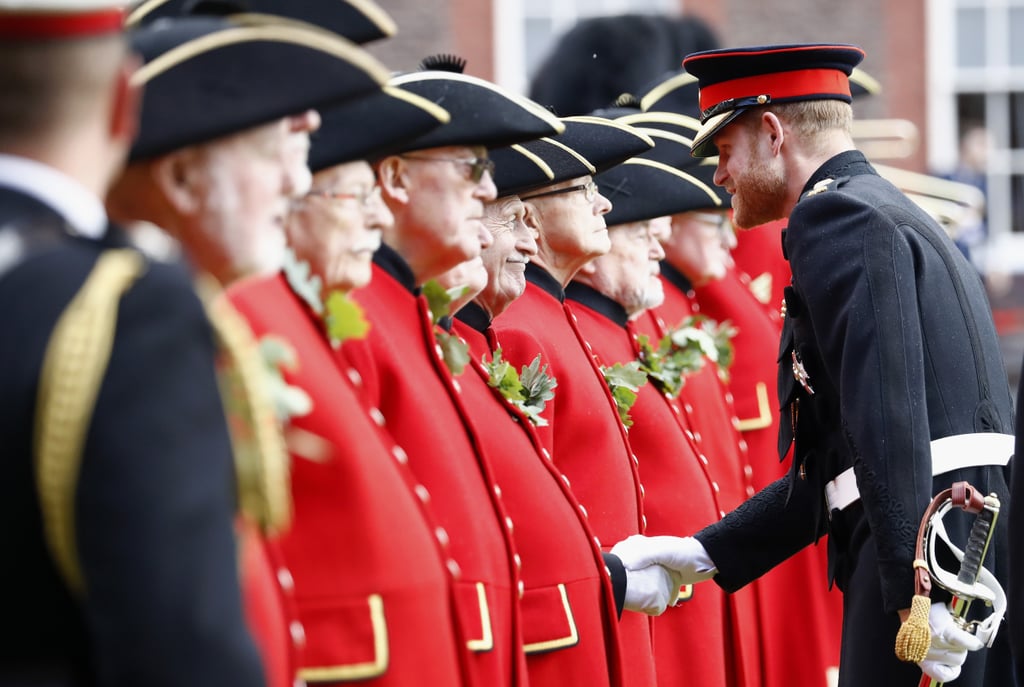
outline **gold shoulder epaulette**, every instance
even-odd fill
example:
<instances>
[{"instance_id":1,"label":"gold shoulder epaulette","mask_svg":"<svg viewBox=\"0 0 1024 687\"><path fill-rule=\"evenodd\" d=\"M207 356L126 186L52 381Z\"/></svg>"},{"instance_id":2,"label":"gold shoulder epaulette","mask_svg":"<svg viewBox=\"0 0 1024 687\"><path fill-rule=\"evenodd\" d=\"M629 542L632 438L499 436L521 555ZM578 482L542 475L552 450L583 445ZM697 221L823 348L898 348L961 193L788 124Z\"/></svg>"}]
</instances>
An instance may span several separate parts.
<instances>
[{"instance_id":1,"label":"gold shoulder epaulette","mask_svg":"<svg viewBox=\"0 0 1024 687\"><path fill-rule=\"evenodd\" d=\"M116 249L103 252L86 281L59 318L48 343L43 362L36 405L34 436L35 476L47 545L65 581L74 594L84 595L86 591L77 553L74 516L76 491L84 446L100 386L105 375L114 341L120 299L145 268L145 259L134 250Z\"/></svg>"},{"instance_id":2,"label":"gold shoulder epaulette","mask_svg":"<svg viewBox=\"0 0 1024 687\"><path fill-rule=\"evenodd\" d=\"M266 534L275 534L287 528L291 518L290 479L289 457L280 425L275 414L270 380L262 359L257 342L247 322L222 294L220 288L209 280L198 283L198 290L204 302L221 354L218 363L218 375L234 453L239 506L242 516Z\"/></svg>"}]
</instances>

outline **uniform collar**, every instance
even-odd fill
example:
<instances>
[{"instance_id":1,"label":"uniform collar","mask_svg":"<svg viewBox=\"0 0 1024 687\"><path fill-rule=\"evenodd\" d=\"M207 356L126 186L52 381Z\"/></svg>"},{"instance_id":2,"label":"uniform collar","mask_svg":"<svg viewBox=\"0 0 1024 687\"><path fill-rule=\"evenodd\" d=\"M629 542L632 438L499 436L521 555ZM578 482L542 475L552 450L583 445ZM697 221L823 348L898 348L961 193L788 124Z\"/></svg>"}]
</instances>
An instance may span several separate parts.
<instances>
[{"instance_id":1,"label":"uniform collar","mask_svg":"<svg viewBox=\"0 0 1024 687\"><path fill-rule=\"evenodd\" d=\"M408 263L392 248L386 244L381 244L373 257L373 262L387 273L411 293L416 294L417 290L415 282L415 277Z\"/></svg>"},{"instance_id":2,"label":"uniform collar","mask_svg":"<svg viewBox=\"0 0 1024 687\"><path fill-rule=\"evenodd\" d=\"M14 155L0 154L0 185L22 193L40 201L62 216L76 234L87 238L100 239L106 232L108 220L103 204L97 196L73 178L49 166L34 160Z\"/></svg>"},{"instance_id":3,"label":"uniform collar","mask_svg":"<svg viewBox=\"0 0 1024 687\"><path fill-rule=\"evenodd\" d=\"M681 292L685 294L692 289L692 284L685 276L670 263L666 260L661 260L660 265L661 274L667 281Z\"/></svg>"},{"instance_id":4,"label":"uniform collar","mask_svg":"<svg viewBox=\"0 0 1024 687\"><path fill-rule=\"evenodd\" d=\"M475 302L471 301L464 306L456 313L455 318L481 333L485 333L491 324L491 318L483 308Z\"/></svg>"},{"instance_id":5,"label":"uniform collar","mask_svg":"<svg viewBox=\"0 0 1024 687\"><path fill-rule=\"evenodd\" d=\"M580 303L597 312L621 327L625 328L628 322L628 315L625 309L619 304L598 291L587 285L573 280L566 288L566 294L569 299Z\"/></svg>"},{"instance_id":6,"label":"uniform collar","mask_svg":"<svg viewBox=\"0 0 1024 687\"><path fill-rule=\"evenodd\" d=\"M868 162L863 153L857 150L850 150L838 154L828 160L810 177L801 193L801 197L813 188L815 184L829 178L835 179L841 177L867 173L872 174L878 174Z\"/></svg>"},{"instance_id":7,"label":"uniform collar","mask_svg":"<svg viewBox=\"0 0 1024 687\"><path fill-rule=\"evenodd\" d=\"M527 282L531 283L540 288L556 299L560 302L564 302L565 298L565 292L560 283L549 273L541 267L531 262L526 265L525 275Z\"/></svg>"}]
</instances>

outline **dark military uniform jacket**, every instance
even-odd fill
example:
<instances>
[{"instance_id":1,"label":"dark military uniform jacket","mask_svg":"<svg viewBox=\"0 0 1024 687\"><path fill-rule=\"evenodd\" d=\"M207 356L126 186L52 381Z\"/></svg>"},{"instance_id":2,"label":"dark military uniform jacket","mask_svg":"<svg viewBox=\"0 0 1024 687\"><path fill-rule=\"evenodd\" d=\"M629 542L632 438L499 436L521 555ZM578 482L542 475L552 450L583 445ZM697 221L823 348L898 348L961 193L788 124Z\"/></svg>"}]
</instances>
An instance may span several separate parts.
<instances>
[{"instance_id":1,"label":"dark military uniform jacket","mask_svg":"<svg viewBox=\"0 0 1024 687\"><path fill-rule=\"evenodd\" d=\"M181 267L142 262L142 270L119 299L110 357L88 418L77 479L65 480L64 512L74 527L68 551L81 584L72 594L47 545L34 472L36 419L41 365L56 322L89 277L102 253L120 243L118 231L98 240L76 237L64 218L38 200L14 191L0 188L0 318L0 385L3 407L0 416L0 536L5 556L0 581L6 592L0 606L4 629L0 643L0 684L263 685L260 661L243 622L232 528L234 502L231 448L214 373L214 344L204 310ZM68 429L64 424L47 428L54 433Z\"/></svg>"},{"instance_id":2,"label":"dark military uniform jacket","mask_svg":"<svg viewBox=\"0 0 1024 687\"><path fill-rule=\"evenodd\" d=\"M784 244L794 280L786 292L787 315L779 352L780 452L795 442L791 474L770 485L722 521L697 534L719 569L715 580L728 590L744 585L819 536L830 525L833 575L846 594L847 631L844 636L841 684L851 684L857 667L847 667L847 651L878 636L888 649L873 650L859 662L876 664L891 659L897 609L910 607L915 538L921 515L935 493L964 478L983 492L1007 496L1005 469L986 467L957 470L933 479L929 441L954 434L1012 431L1011 398L986 295L979 277L938 226L921 210L875 172L859 151L849 151L833 157L812 176L790 217ZM852 466L855 472L861 501L827 517L824 484ZM1006 524L1003 520L986 562L1005 583ZM971 685L972 665L986 660L984 651L970 657L960 681ZM949 526L952 541L965 542L969 521ZM995 648L986 654L990 662L1004 661Z\"/></svg>"}]
</instances>

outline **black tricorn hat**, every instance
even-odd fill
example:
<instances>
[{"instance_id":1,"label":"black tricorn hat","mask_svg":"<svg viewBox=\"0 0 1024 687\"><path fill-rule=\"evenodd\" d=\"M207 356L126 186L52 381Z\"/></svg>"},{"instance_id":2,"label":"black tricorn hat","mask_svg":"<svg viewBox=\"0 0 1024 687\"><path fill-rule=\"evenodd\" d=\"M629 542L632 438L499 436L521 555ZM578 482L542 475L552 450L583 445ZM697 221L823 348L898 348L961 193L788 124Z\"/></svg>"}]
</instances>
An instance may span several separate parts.
<instances>
[{"instance_id":1,"label":"black tricorn hat","mask_svg":"<svg viewBox=\"0 0 1024 687\"><path fill-rule=\"evenodd\" d=\"M189 145L201 143L292 115L380 92L388 77L388 71L370 54L334 34L297 23L255 19L241 23L213 17L188 17L145 26L130 33L133 47L146 62L133 76L133 84L144 87L139 133L129 154L132 161L157 156Z\"/></svg>"},{"instance_id":2,"label":"black tricorn hat","mask_svg":"<svg viewBox=\"0 0 1024 687\"><path fill-rule=\"evenodd\" d=\"M496 162L495 182L500 196L516 194L579 177L597 174L651 148L653 143L645 134L634 128L607 118L585 115L560 118L566 129L561 134L491 151L491 157Z\"/></svg>"},{"instance_id":3,"label":"black tricorn hat","mask_svg":"<svg viewBox=\"0 0 1024 687\"><path fill-rule=\"evenodd\" d=\"M271 15L305 22L340 35L355 43L361 44L393 36L397 30L395 22L384 10L371 0L145 0L135 5L125 21L128 26L144 25L165 17L178 17L199 14L233 15L250 13Z\"/></svg>"},{"instance_id":4,"label":"black tricorn hat","mask_svg":"<svg viewBox=\"0 0 1024 687\"><path fill-rule=\"evenodd\" d=\"M484 146L490 148L505 146L559 133L565 128L554 115L539 105L486 80L447 70L432 69L393 76L391 83L443 107L451 115L448 123L401 146L401 152L448 146Z\"/></svg>"},{"instance_id":5,"label":"black tricorn hat","mask_svg":"<svg viewBox=\"0 0 1024 687\"><path fill-rule=\"evenodd\" d=\"M641 157L635 157L594 177L601 193L612 202L612 210L604 217L609 227L621 224L652 219L692 210L692 189L699 188L694 177L662 163Z\"/></svg>"},{"instance_id":6,"label":"black tricorn hat","mask_svg":"<svg viewBox=\"0 0 1024 687\"><path fill-rule=\"evenodd\" d=\"M703 157L717 154L713 140L715 133L749 108L761 105L825 99L835 99L850 103L852 98L849 77L853 69L864 57L864 51L856 46L845 44L795 44L712 50L691 54L684 59L683 68L698 78L702 128L694 140L693 155Z\"/></svg>"},{"instance_id":7,"label":"black tricorn hat","mask_svg":"<svg viewBox=\"0 0 1024 687\"><path fill-rule=\"evenodd\" d=\"M388 85L378 93L336 106L321 110L322 123L319 129L311 134L311 144L308 164L313 173L342 163L363 159L372 160L398 151L407 143L447 123L450 119L448 112L438 105L397 86Z\"/></svg>"},{"instance_id":8,"label":"black tricorn hat","mask_svg":"<svg viewBox=\"0 0 1024 687\"><path fill-rule=\"evenodd\" d=\"M666 76L645 88L640 98L641 109L645 111L665 111L685 115L696 119L700 118L699 90L697 77L685 71L677 71Z\"/></svg>"}]
</instances>

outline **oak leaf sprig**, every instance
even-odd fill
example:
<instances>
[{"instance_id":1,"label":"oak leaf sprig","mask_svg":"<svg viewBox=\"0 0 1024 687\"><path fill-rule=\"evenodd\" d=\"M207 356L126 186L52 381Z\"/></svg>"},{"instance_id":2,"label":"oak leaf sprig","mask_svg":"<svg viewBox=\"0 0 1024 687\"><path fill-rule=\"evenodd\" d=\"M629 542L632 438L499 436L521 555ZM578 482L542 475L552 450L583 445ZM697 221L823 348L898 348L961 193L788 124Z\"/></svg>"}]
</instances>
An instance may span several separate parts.
<instances>
[{"instance_id":1,"label":"oak leaf sprig","mask_svg":"<svg viewBox=\"0 0 1024 687\"><path fill-rule=\"evenodd\" d=\"M456 334L449 333L442 323L443 319L451 316L450 309L451 303L465 294L469 287L460 286L446 289L434 280L430 280L422 287L422 292L427 301L434 327L435 340L440 348L443 360L453 375L460 375L470 360L468 345Z\"/></svg>"},{"instance_id":2,"label":"oak leaf sprig","mask_svg":"<svg viewBox=\"0 0 1024 687\"><path fill-rule=\"evenodd\" d=\"M542 416L546 402L554 398L554 389L557 385L555 378L547 374L548 365L541 366L540 354L536 356L530 364L522 367L521 371L517 372L514 366L503 358L501 347L494 351L492 359L487 361L486 355L482 362L489 375L488 384L499 391L508 402L520 410L535 426L542 427L549 424Z\"/></svg>"},{"instance_id":3,"label":"oak leaf sprig","mask_svg":"<svg viewBox=\"0 0 1024 687\"><path fill-rule=\"evenodd\" d=\"M620 419L625 427L631 427L633 423L629 412L637 398L639 390L648 380L648 376L641 367L639 361L634 360L625 364L619 363L609 366L602 366L601 371L615 401Z\"/></svg>"}]
</instances>

